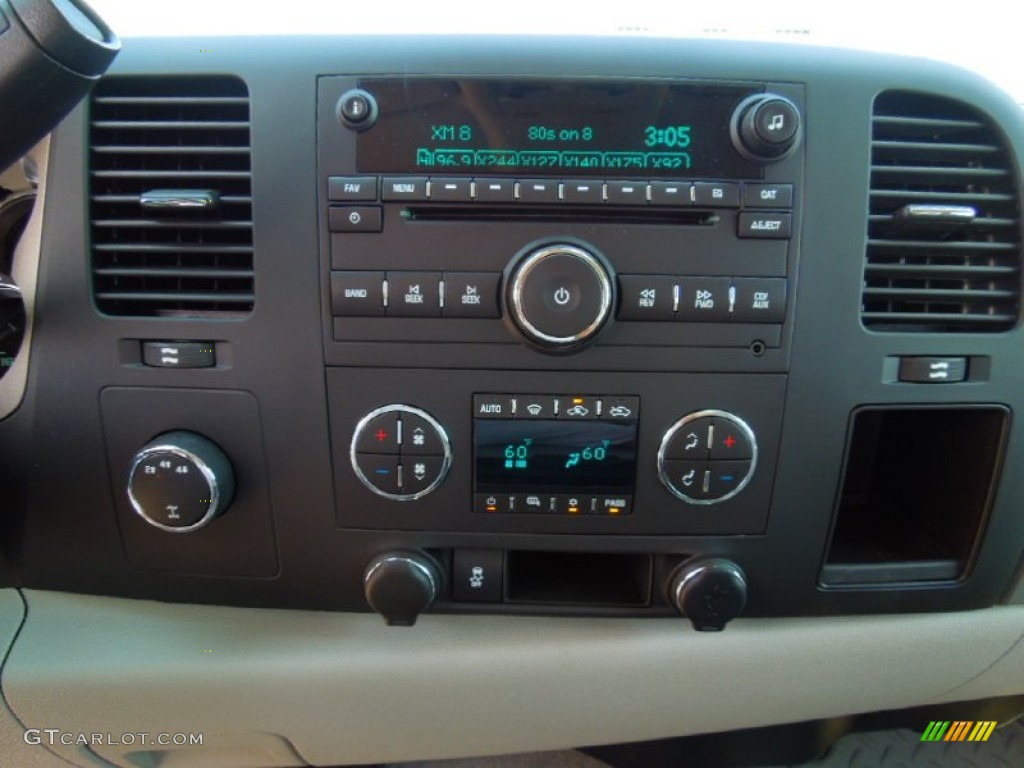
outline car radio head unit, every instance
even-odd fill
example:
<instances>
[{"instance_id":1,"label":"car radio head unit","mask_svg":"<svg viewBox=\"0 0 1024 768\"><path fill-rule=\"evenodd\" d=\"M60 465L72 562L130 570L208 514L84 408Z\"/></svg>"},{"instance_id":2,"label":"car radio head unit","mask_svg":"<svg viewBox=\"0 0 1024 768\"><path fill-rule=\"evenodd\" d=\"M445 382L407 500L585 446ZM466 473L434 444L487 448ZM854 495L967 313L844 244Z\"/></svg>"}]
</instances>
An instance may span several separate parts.
<instances>
[{"instance_id":1,"label":"car radio head unit","mask_svg":"<svg viewBox=\"0 0 1024 768\"><path fill-rule=\"evenodd\" d=\"M728 128L735 106L762 90L750 85L716 84L686 84L654 81L454 79L361 79L358 85L367 106L355 108L364 118L357 140L357 168L360 173L553 174L564 176L642 175L648 177L762 178L762 168L735 151Z\"/></svg>"}]
</instances>

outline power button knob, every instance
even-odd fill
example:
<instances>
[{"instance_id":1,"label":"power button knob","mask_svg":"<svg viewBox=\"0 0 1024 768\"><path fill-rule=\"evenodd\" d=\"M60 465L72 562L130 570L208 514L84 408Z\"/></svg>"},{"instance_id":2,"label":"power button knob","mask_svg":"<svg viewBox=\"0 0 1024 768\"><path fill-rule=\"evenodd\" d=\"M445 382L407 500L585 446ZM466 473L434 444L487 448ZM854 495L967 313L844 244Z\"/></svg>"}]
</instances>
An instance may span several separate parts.
<instances>
[{"instance_id":1,"label":"power button knob","mask_svg":"<svg viewBox=\"0 0 1024 768\"><path fill-rule=\"evenodd\" d=\"M558 243L530 250L512 265L506 298L510 316L518 331L534 345L549 351L573 351L594 338L607 321L613 304L613 283L609 275L609 269L597 255L580 246Z\"/></svg>"}]
</instances>

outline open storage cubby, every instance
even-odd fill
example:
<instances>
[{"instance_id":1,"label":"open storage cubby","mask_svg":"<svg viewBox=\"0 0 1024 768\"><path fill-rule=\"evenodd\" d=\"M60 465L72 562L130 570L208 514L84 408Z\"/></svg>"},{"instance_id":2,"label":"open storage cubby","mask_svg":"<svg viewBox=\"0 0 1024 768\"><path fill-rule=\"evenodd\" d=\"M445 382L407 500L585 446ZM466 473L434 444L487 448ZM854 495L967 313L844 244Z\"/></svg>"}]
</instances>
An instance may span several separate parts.
<instances>
[{"instance_id":1,"label":"open storage cubby","mask_svg":"<svg viewBox=\"0 0 1024 768\"><path fill-rule=\"evenodd\" d=\"M1001 462L1008 411L999 405L943 407L866 407L854 412L845 463L845 470L828 553L820 581L826 586L955 580L964 575L983 529Z\"/></svg>"},{"instance_id":2,"label":"open storage cubby","mask_svg":"<svg viewBox=\"0 0 1024 768\"><path fill-rule=\"evenodd\" d=\"M639 606L648 604L651 592L652 562L650 555L602 553L523 551L509 551L506 558L507 568L506 580L507 598L508 602L563 604L568 605Z\"/></svg>"}]
</instances>

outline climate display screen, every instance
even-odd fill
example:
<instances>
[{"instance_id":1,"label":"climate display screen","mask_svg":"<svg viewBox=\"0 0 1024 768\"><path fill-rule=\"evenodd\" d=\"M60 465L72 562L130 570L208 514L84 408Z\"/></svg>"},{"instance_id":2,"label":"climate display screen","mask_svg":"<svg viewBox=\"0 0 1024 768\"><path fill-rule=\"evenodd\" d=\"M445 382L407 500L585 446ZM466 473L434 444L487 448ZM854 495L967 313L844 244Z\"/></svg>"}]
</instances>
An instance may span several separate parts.
<instances>
[{"instance_id":1,"label":"climate display screen","mask_svg":"<svg viewBox=\"0 0 1024 768\"><path fill-rule=\"evenodd\" d=\"M500 493L565 493L628 494L633 492L636 457L637 427L635 422L621 423L597 421L535 420L482 420L475 421L477 492Z\"/></svg>"},{"instance_id":2,"label":"climate display screen","mask_svg":"<svg viewBox=\"0 0 1024 768\"><path fill-rule=\"evenodd\" d=\"M491 175L759 178L762 171L735 152L729 136L729 120L736 104L757 89L750 86L686 84L650 81L423 79L365 79L359 84L378 100L379 120L357 138L357 168L360 173Z\"/></svg>"}]
</instances>

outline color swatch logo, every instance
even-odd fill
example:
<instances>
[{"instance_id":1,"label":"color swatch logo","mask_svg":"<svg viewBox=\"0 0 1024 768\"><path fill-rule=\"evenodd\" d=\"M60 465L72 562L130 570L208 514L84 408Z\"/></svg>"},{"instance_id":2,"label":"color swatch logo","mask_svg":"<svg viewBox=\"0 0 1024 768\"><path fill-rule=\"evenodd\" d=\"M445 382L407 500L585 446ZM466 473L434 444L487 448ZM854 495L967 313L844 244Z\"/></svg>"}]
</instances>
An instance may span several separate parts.
<instances>
[{"instance_id":1,"label":"color swatch logo","mask_svg":"<svg viewBox=\"0 0 1024 768\"><path fill-rule=\"evenodd\" d=\"M961 742L965 741L980 742L988 741L997 724L997 721L931 721L921 737L921 742L936 742L940 741L951 742Z\"/></svg>"}]
</instances>

